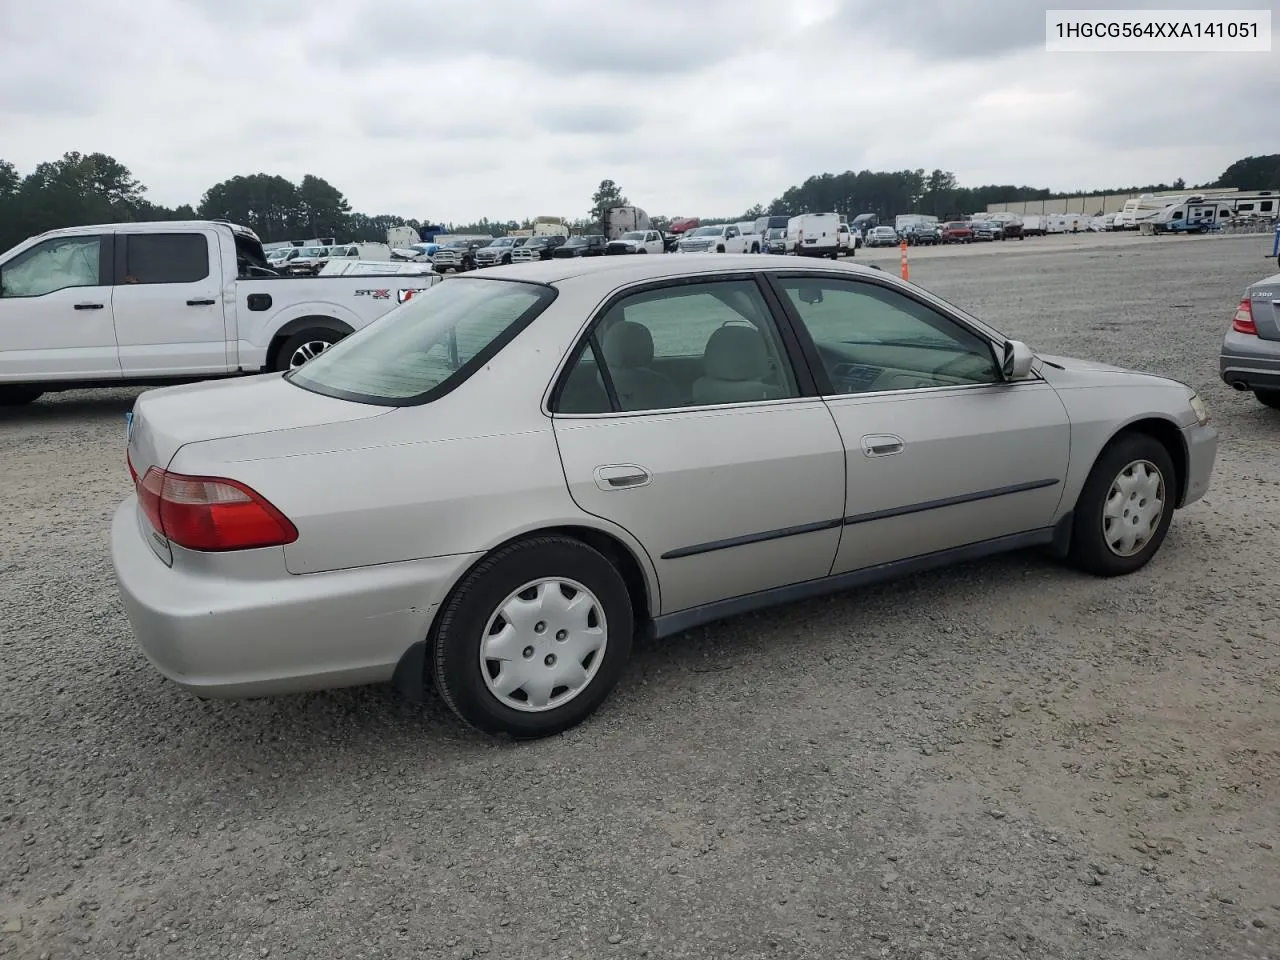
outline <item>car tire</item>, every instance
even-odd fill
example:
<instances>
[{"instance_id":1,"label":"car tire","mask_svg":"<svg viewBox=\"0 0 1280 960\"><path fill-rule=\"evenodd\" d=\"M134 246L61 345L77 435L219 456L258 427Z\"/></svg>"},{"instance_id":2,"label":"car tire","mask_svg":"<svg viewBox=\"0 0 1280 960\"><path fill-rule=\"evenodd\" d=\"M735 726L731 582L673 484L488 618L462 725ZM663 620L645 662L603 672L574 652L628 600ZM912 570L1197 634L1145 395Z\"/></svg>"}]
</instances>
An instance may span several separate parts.
<instances>
[{"instance_id":1,"label":"car tire","mask_svg":"<svg viewBox=\"0 0 1280 960\"><path fill-rule=\"evenodd\" d=\"M301 365L343 338L343 334L328 329L312 328L300 332L292 336L283 343L275 358L275 371L285 371Z\"/></svg>"},{"instance_id":2,"label":"car tire","mask_svg":"<svg viewBox=\"0 0 1280 960\"><path fill-rule=\"evenodd\" d=\"M0 406L18 406L30 404L42 396L44 392L37 387L31 386L0 386Z\"/></svg>"},{"instance_id":3,"label":"car tire","mask_svg":"<svg viewBox=\"0 0 1280 960\"><path fill-rule=\"evenodd\" d=\"M1253 392L1256 399L1265 406L1275 409L1280 409L1280 390L1256 389Z\"/></svg>"},{"instance_id":4,"label":"car tire","mask_svg":"<svg viewBox=\"0 0 1280 960\"><path fill-rule=\"evenodd\" d=\"M615 686L630 659L635 617L625 582L615 566L600 552L573 538L543 535L501 547L480 562L460 581L441 608L430 643L430 676L446 705L465 723L485 733L530 739L554 735L577 725L595 711ZM550 600L559 597L587 605L585 614L549 604L523 621L502 612L540 593ZM576 646L581 685L577 690L559 680L576 681L569 652ZM502 636L509 628L515 634L508 642L492 644L493 657L485 658L486 640ZM528 674L532 683L542 679L541 689L524 683L509 687ZM550 698L544 706L531 705L544 694ZM515 671L509 680L502 679L507 668Z\"/></svg>"},{"instance_id":5,"label":"car tire","mask_svg":"<svg viewBox=\"0 0 1280 960\"><path fill-rule=\"evenodd\" d=\"M1133 573L1148 563L1161 546L1173 517L1176 497L1176 474L1172 457L1161 442L1146 434L1131 433L1112 441L1103 451L1095 463L1076 502L1067 559L1078 568L1098 576L1108 577Z\"/></svg>"}]
</instances>

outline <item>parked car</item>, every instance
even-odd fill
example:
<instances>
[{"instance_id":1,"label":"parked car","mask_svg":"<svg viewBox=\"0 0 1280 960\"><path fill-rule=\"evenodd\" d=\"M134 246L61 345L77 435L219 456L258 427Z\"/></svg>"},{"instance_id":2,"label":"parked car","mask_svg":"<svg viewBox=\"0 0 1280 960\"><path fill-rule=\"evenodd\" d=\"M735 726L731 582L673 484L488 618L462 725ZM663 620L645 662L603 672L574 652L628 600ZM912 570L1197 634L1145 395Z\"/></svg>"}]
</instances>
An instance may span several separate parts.
<instances>
[{"instance_id":1,"label":"parked car","mask_svg":"<svg viewBox=\"0 0 1280 960\"><path fill-rule=\"evenodd\" d=\"M1003 233L999 224L994 221L980 219L969 222L973 240L987 242L1002 239Z\"/></svg>"},{"instance_id":2,"label":"parked car","mask_svg":"<svg viewBox=\"0 0 1280 960\"><path fill-rule=\"evenodd\" d=\"M1250 285L1240 302L1229 328L1224 336L1220 352L1220 374L1223 381L1237 390L1253 392L1258 401L1271 408L1280 409L1280 305L1280 273Z\"/></svg>"},{"instance_id":3,"label":"parked car","mask_svg":"<svg viewBox=\"0 0 1280 960\"><path fill-rule=\"evenodd\" d=\"M1002 228L1004 239L1016 239L1020 240L1024 239L1023 226L1023 221L1016 217L1003 217L998 220Z\"/></svg>"},{"instance_id":4,"label":"parked car","mask_svg":"<svg viewBox=\"0 0 1280 960\"><path fill-rule=\"evenodd\" d=\"M941 227L933 223L909 223L904 225L898 233L899 241L904 240L911 246L920 245L935 245L941 242Z\"/></svg>"},{"instance_id":5,"label":"parked car","mask_svg":"<svg viewBox=\"0 0 1280 960\"><path fill-rule=\"evenodd\" d=\"M877 226L869 229L866 238L866 244L867 248L890 246L896 246L899 242L896 230L890 226Z\"/></svg>"},{"instance_id":6,"label":"parked car","mask_svg":"<svg viewBox=\"0 0 1280 960\"><path fill-rule=\"evenodd\" d=\"M528 262L550 259L555 249L564 243L569 238L561 235L535 235L512 251L512 262Z\"/></svg>"},{"instance_id":7,"label":"parked car","mask_svg":"<svg viewBox=\"0 0 1280 960\"><path fill-rule=\"evenodd\" d=\"M124 608L140 646L162 675L203 697L242 697L391 680L415 698L432 688L461 719L482 730L525 738L557 734L592 714L624 673L636 632L658 638L757 609L1010 550L1044 547L1098 577L1131 574L1149 562L1164 541L1175 511L1205 495L1219 440L1194 389L1176 381L1090 362L1042 355L892 274L839 262L793 266L752 256L600 258L591 264L538 263L496 268L443 282L290 374L145 391L135 400L126 451L136 490L115 511L110 553Z\"/></svg>"},{"instance_id":8,"label":"parked car","mask_svg":"<svg viewBox=\"0 0 1280 960\"><path fill-rule=\"evenodd\" d=\"M507 237L496 238L486 246L479 247L475 251L475 265L479 268L511 263L513 251L517 248L519 241L526 238Z\"/></svg>"},{"instance_id":9,"label":"parked car","mask_svg":"<svg viewBox=\"0 0 1280 960\"><path fill-rule=\"evenodd\" d=\"M298 248L287 246L289 247L275 248L265 251L265 260L268 267L279 272L284 272L286 261L296 254Z\"/></svg>"},{"instance_id":10,"label":"parked car","mask_svg":"<svg viewBox=\"0 0 1280 960\"><path fill-rule=\"evenodd\" d=\"M748 253L747 238L743 236L739 227L733 224L699 226L685 233L677 245L677 253Z\"/></svg>"},{"instance_id":11,"label":"parked car","mask_svg":"<svg viewBox=\"0 0 1280 960\"><path fill-rule=\"evenodd\" d=\"M289 275L302 276L317 276L329 258L329 247L317 246L296 248L297 254L284 261L284 272Z\"/></svg>"},{"instance_id":12,"label":"parked car","mask_svg":"<svg viewBox=\"0 0 1280 960\"><path fill-rule=\"evenodd\" d=\"M973 239L973 231L968 221L949 221L942 226L941 238L943 243L970 243Z\"/></svg>"},{"instance_id":13,"label":"parked car","mask_svg":"<svg viewBox=\"0 0 1280 960\"><path fill-rule=\"evenodd\" d=\"M557 259L596 256L604 255L606 247L606 237L602 234L594 234L571 237L553 251L552 258Z\"/></svg>"},{"instance_id":14,"label":"parked car","mask_svg":"<svg viewBox=\"0 0 1280 960\"><path fill-rule=\"evenodd\" d=\"M788 236L794 240L794 253L802 256L838 258L840 250L839 236L840 219L838 213L808 213L791 218L787 227Z\"/></svg>"},{"instance_id":15,"label":"parked car","mask_svg":"<svg viewBox=\"0 0 1280 960\"><path fill-rule=\"evenodd\" d=\"M786 254L792 252L787 238L785 226L769 228L763 252L771 254Z\"/></svg>"},{"instance_id":16,"label":"parked car","mask_svg":"<svg viewBox=\"0 0 1280 960\"><path fill-rule=\"evenodd\" d=\"M862 245L863 238L859 232L851 230L848 224L842 223L838 226L837 239L838 248L841 253L850 256L855 256L857 248Z\"/></svg>"},{"instance_id":17,"label":"parked car","mask_svg":"<svg viewBox=\"0 0 1280 960\"><path fill-rule=\"evenodd\" d=\"M329 248L326 265L336 259L344 259L389 262L392 258L392 250L386 243L372 242L358 242L354 243L336 245ZM324 268L323 264L318 273L322 273Z\"/></svg>"},{"instance_id":18,"label":"parked car","mask_svg":"<svg viewBox=\"0 0 1280 960\"><path fill-rule=\"evenodd\" d=\"M476 238L446 240L437 250L432 260L434 268L437 272L443 273L448 271L463 272L476 269L477 265L476 255L478 251L492 241Z\"/></svg>"},{"instance_id":19,"label":"parked car","mask_svg":"<svg viewBox=\"0 0 1280 960\"><path fill-rule=\"evenodd\" d=\"M655 230L637 230L625 233L617 240L609 242L606 246L606 255L629 254L653 254L665 252L665 245L660 233Z\"/></svg>"},{"instance_id":20,"label":"parked car","mask_svg":"<svg viewBox=\"0 0 1280 960\"><path fill-rule=\"evenodd\" d=\"M84 226L52 230L29 239L0 255L0 405L27 404L52 391L178 382L288 370L392 310L402 300L439 280L434 276L386 277L350 276L286 279L269 268L259 238L249 229L222 221L171 221Z\"/></svg>"}]
</instances>

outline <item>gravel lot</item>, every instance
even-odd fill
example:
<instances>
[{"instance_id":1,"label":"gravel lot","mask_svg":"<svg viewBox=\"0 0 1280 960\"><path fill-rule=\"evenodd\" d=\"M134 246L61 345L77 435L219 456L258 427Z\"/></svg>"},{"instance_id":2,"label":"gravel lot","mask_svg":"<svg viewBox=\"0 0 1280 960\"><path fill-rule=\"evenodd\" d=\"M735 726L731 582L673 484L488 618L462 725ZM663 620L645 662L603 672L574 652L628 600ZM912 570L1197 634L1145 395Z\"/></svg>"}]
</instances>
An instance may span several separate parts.
<instances>
[{"instance_id":1,"label":"gravel lot","mask_svg":"<svg viewBox=\"0 0 1280 960\"><path fill-rule=\"evenodd\" d=\"M515 747L465 732L437 701L417 707L378 687L250 702L198 702L160 679L133 644L110 577L108 515L127 491L122 415L138 391L61 394L0 417L0 739L0 956L229 958L556 957L1201 958L1280 956L1280 416L1216 380L1217 344L1246 283L1273 272L1260 237L1163 238L1094 235L912 251L912 279L1043 350L1135 366L1186 380L1201 390L1224 437L1209 497L1177 516L1163 552L1142 573L1113 582L1086 578L1034 556L1014 556L740 619L640 648L624 681L596 718L564 737ZM860 251L857 259L897 267L895 250Z\"/></svg>"}]
</instances>

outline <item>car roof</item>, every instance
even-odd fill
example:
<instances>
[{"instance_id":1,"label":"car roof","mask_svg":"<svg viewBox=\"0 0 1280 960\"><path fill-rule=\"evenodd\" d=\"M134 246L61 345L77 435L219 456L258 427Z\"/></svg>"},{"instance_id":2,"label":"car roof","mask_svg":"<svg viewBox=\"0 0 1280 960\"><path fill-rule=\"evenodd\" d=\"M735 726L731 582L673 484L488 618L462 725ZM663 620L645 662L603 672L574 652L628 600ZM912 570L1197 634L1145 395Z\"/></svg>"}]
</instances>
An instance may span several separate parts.
<instances>
[{"instance_id":1,"label":"car roof","mask_svg":"<svg viewBox=\"0 0 1280 960\"><path fill-rule=\"evenodd\" d=\"M815 270L844 272L854 275L885 276L881 271L855 264L779 255L755 254L720 254L704 255L666 254L646 257L634 256L587 258L565 258L488 268L483 271L483 278L521 280L554 285L581 276L609 273L621 285L638 282L701 274L712 274L748 269L757 270Z\"/></svg>"}]
</instances>

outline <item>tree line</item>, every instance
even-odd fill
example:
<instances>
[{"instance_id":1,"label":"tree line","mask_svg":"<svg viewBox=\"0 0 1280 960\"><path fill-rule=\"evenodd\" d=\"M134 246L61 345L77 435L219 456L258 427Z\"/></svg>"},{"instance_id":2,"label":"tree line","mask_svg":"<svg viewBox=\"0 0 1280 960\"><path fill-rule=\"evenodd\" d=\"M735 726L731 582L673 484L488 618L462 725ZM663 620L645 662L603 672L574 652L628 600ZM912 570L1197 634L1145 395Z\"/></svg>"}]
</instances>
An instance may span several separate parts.
<instances>
[{"instance_id":1,"label":"tree line","mask_svg":"<svg viewBox=\"0 0 1280 960\"><path fill-rule=\"evenodd\" d=\"M392 214L369 214L353 211L343 193L323 178L308 174L298 183L267 173L235 176L209 187L195 206L184 204L171 209L147 200L146 189L120 161L101 153L68 152L56 160L43 162L23 176L11 162L0 159L0 250L5 250L32 235L51 229L88 224L153 220L224 219L250 227L266 242L333 236L341 241L384 239L388 227L409 225L419 229L426 221ZM768 204L758 204L735 217L702 217L704 223L730 222L768 214L791 215L811 211L834 211L850 217L873 212L885 219L899 213L916 212L951 218L986 209L987 204L1091 195L1185 189L1185 181L1064 193L1026 186L1004 185L961 187L952 172L919 169L889 172L868 170L817 174L789 188ZM1197 187L1280 188L1280 154L1247 157L1232 163L1216 181ZM567 219L576 233L599 229L607 208L628 203L616 181L602 180L584 216ZM527 220L492 221L484 217L476 222L439 224L452 232L498 236L533 225ZM661 229L671 222L669 217L654 216L654 227Z\"/></svg>"}]
</instances>

